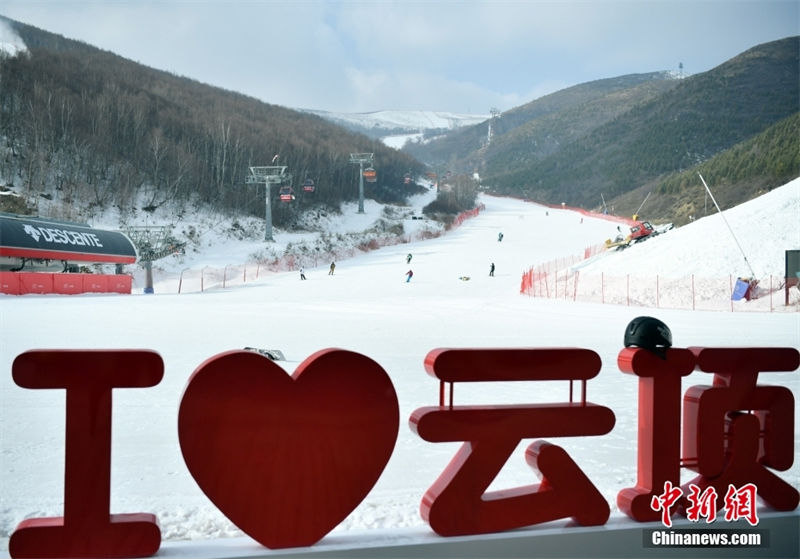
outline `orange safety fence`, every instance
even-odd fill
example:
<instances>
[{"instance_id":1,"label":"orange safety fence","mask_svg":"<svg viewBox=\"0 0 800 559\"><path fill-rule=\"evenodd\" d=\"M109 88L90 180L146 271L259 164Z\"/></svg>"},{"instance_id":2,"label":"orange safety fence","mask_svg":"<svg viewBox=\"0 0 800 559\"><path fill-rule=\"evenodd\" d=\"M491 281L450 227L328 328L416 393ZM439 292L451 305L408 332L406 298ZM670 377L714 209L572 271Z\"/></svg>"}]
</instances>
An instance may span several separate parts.
<instances>
[{"instance_id":1,"label":"orange safety fence","mask_svg":"<svg viewBox=\"0 0 800 559\"><path fill-rule=\"evenodd\" d=\"M459 226L468 219L478 216L485 208L485 204L480 204L475 208L462 212L456 216L451 224L450 223L449 229L455 228Z\"/></svg>"},{"instance_id":2,"label":"orange safety fence","mask_svg":"<svg viewBox=\"0 0 800 559\"><path fill-rule=\"evenodd\" d=\"M571 266L607 250L604 244L586 247L582 256L577 255L557 259L532 267L522 275L520 293L532 297L558 299L594 303L661 308L721 311L748 311L771 312L800 311L800 289L795 278L786 278L771 276L761 279L749 300L743 299L735 301L731 299L736 279L732 276L710 278L693 275L677 278L658 275L632 275L616 276L605 274L588 274L571 270ZM602 214L563 205L541 204L553 208L567 209L593 217L630 224L633 220L607 214Z\"/></svg>"},{"instance_id":3,"label":"orange safety fence","mask_svg":"<svg viewBox=\"0 0 800 559\"><path fill-rule=\"evenodd\" d=\"M87 293L108 293L131 294L132 280L130 275L116 274L25 272L1 271L0 276L0 293L13 295L36 294L56 294L69 295Z\"/></svg>"},{"instance_id":4,"label":"orange safety fence","mask_svg":"<svg viewBox=\"0 0 800 559\"><path fill-rule=\"evenodd\" d=\"M589 274L569 270L570 260L564 260L559 264L550 263L544 266L536 266L523 273L520 293L533 297L616 305L676 309L720 311L800 312L800 290L790 279L770 275L757 283L749 299L732 300L736 278L731 275L724 277L705 277L694 275L674 278L658 275L611 275L603 273Z\"/></svg>"}]
</instances>

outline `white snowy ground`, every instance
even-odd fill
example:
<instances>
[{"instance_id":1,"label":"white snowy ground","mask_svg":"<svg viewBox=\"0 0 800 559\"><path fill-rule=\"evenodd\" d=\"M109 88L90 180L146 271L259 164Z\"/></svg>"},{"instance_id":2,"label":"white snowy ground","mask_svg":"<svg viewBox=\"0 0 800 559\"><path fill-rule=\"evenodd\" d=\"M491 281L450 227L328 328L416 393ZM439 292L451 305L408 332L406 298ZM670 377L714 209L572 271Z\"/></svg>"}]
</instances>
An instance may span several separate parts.
<instances>
[{"instance_id":1,"label":"white snowy ground","mask_svg":"<svg viewBox=\"0 0 800 559\"><path fill-rule=\"evenodd\" d=\"M616 360L626 323L642 313L657 316L671 327L675 346L800 346L800 312L698 312L587 304L519 296L521 273L534 264L577 253L614 235L617 223L586 218L567 210L554 210L516 200L484 197L485 211L440 238L389 247L338 262L335 275L329 277L327 264L305 269L308 281L300 281L296 271L264 275L243 285L176 295L174 288L180 269L243 263L261 242L216 243L156 271L155 295L143 295L139 284L132 295L0 296L0 549L6 549L9 535L23 518L63 514L64 392L25 390L11 380L11 363L18 354L33 348L148 348L160 352L165 364L164 379L151 389L114 391L111 512L152 512L158 516L164 540L199 540L243 535L214 508L193 481L181 457L176 430L179 401L188 377L201 362L218 352L250 346L281 350L288 359L278 363L289 372L319 348L337 347L360 352L377 361L391 376L400 402L401 426L395 450L380 480L359 507L333 533L426 527L417 511L423 494L449 461L459 444L429 444L413 435L406 422L414 409L438 403L438 382L423 371L424 356L436 347L583 347L597 351L604 363L600 375L588 383L588 400L614 409L617 424L607 436L552 440L566 449L612 505L612 519L621 515L615 506L617 491L636 484L637 387L635 379L618 371ZM714 274L741 273L741 256L724 225L706 226L716 216L699 221L600 261L616 260L614 267L696 270ZM783 274L783 250L800 248L800 180L727 213L734 231L759 241L747 257L757 272ZM481 384L457 386L456 404L491 404L565 400L568 396L566 383ZM522 453L525 440L490 489L536 483ZM761 375L760 382L785 385L800 395L798 371ZM338 224L342 231L380 215L380 208L370 202L367 215L345 214ZM800 485L800 465L780 475L796 487ZM683 388L709 380L702 372L685 378ZM797 416L795 420L795 458L800 448ZM495 277L487 276L491 261L497 265ZM407 269L415 271L410 283L404 282ZM287 243L280 234L275 244Z\"/></svg>"},{"instance_id":2,"label":"white snowy ground","mask_svg":"<svg viewBox=\"0 0 800 559\"><path fill-rule=\"evenodd\" d=\"M783 278L784 272L784 250L800 248L800 180L796 179L790 183L739 206L724 210L720 215L714 208L709 216L638 245L635 250L613 251L581 267L581 271L615 273L619 269L632 274L659 274L671 277L684 277L691 274L706 276L754 276L760 279L770 275Z\"/></svg>"}]
</instances>

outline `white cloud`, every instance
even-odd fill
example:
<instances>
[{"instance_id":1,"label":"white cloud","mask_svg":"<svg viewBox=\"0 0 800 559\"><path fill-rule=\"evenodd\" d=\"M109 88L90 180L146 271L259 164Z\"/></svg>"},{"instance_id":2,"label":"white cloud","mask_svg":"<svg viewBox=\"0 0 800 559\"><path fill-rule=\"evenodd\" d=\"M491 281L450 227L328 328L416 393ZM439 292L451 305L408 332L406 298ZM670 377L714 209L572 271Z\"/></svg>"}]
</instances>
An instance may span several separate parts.
<instances>
[{"instance_id":1,"label":"white cloud","mask_svg":"<svg viewBox=\"0 0 800 559\"><path fill-rule=\"evenodd\" d=\"M483 112L490 105L506 110L560 87L624 74L676 69L681 61L689 73L703 72L758 44L800 33L800 5L794 0L691 1L659 0L644 2L631 0L575 1L502 0L333 2L317 1L180 2L176 1L107 3L87 1L39 2L4 0L3 15L104 48L141 63L286 106L360 112L394 108Z\"/></svg>"}]
</instances>

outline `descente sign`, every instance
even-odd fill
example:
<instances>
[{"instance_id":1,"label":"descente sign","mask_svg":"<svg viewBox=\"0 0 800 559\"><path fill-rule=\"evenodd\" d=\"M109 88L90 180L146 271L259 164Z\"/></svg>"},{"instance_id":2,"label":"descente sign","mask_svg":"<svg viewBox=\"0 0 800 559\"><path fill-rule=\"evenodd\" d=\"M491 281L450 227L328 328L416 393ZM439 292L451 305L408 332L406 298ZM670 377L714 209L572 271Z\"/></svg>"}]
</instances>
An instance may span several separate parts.
<instances>
[{"instance_id":1,"label":"descente sign","mask_svg":"<svg viewBox=\"0 0 800 559\"><path fill-rule=\"evenodd\" d=\"M179 443L187 467L201 489L230 520L260 544L273 549L314 545L340 523L367 495L381 475L395 447L400 422L398 400L388 373L376 362L360 353L331 348L311 354L291 376L269 359L253 351L231 351L212 356L197 367L184 389L178 412ZM593 350L578 348L525 348L469 349L441 348L430 351L423 362L427 372L440 380L439 405L419 408L408 418L411 429L428 443L463 441L455 457L421 499L421 514L435 532L442 537L503 531L565 518L584 526L606 524L611 508L577 462L551 439L573 436L603 436L613 429L616 417L610 408L587 401L587 383L601 371L600 357ZM617 507L636 522L668 521L673 514L694 515L733 508L754 523L756 496L772 510L793 511L799 504L798 490L774 473L790 469L794 455L794 396L787 387L758 384L759 373L797 371L800 355L795 348L669 348L664 360L640 348L624 348L618 355L618 369L638 378L637 484L618 492ZM66 437L64 517L27 519L19 524L8 542L11 557L139 557L157 554L162 538L155 514L110 514L110 462L113 389L155 387L163 376L163 360L152 350L49 350L32 350L18 355L12 366L13 379L21 388L66 390ZM568 402L487 406L456 406L452 398L456 383L570 380L570 397ZM525 459L539 477L541 483L490 493L486 489L522 439L536 439L525 451ZM712 374L711 384L692 386L682 395L680 380L695 371ZM681 485L681 467L697 473L689 483ZM732 505L741 496L749 496L751 501ZM573 396L573 383L580 384L580 395Z\"/></svg>"},{"instance_id":2,"label":"descente sign","mask_svg":"<svg viewBox=\"0 0 800 559\"><path fill-rule=\"evenodd\" d=\"M41 259L99 262L132 263L136 261L137 255L134 245L125 235L119 232L96 229L78 224L62 222L54 222L38 218L0 215L0 256Z\"/></svg>"}]
</instances>

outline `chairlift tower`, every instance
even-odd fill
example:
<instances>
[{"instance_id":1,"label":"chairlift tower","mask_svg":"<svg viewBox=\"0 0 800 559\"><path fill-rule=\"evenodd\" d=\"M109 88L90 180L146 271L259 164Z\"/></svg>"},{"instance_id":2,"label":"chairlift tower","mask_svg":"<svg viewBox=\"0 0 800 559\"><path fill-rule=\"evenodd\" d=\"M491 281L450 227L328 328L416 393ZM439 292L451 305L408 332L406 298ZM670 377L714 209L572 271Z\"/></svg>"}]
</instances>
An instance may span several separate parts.
<instances>
[{"instance_id":1,"label":"chairlift tower","mask_svg":"<svg viewBox=\"0 0 800 559\"><path fill-rule=\"evenodd\" d=\"M145 282L144 293L150 294L154 293L152 269L152 262L178 252L183 252L185 244L177 241L171 234L171 226L131 226L124 229L125 233L137 249L139 261L145 270Z\"/></svg>"},{"instance_id":2,"label":"chairlift tower","mask_svg":"<svg viewBox=\"0 0 800 559\"><path fill-rule=\"evenodd\" d=\"M246 184L265 184L266 195L265 210L265 241L273 241L272 230L271 199L271 185L281 183L291 177L286 172L287 166L252 166L248 168L250 173L246 178Z\"/></svg>"},{"instance_id":3,"label":"chairlift tower","mask_svg":"<svg viewBox=\"0 0 800 559\"><path fill-rule=\"evenodd\" d=\"M372 165L374 153L350 153L350 163L359 163L359 200L358 213L363 214L364 213L364 186L363 182L364 178L363 172L365 163Z\"/></svg>"},{"instance_id":4,"label":"chairlift tower","mask_svg":"<svg viewBox=\"0 0 800 559\"><path fill-rule=\"evenodd\" d=\"M488 123L487 142L487 147L491 143L494 133L493 126L498 118L500 117L501 113L499 109L492 107L490 110L491 117Z\"/></svg>"}]
</instances>

